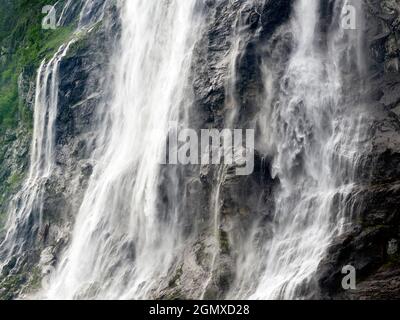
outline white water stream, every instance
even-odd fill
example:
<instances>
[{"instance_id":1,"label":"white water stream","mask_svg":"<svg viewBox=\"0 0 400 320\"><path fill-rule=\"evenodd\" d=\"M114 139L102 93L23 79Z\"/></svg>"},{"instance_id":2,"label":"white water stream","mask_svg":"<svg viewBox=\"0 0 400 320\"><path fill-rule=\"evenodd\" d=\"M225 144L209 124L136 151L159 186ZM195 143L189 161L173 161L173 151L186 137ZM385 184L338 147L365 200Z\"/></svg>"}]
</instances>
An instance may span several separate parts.
<instances>
[{"instance_id":1,"label":"white water stream","mask_svg":"<svg viewBox=\"0 0 400 320\"><path fill-rule=\"evenodd\" d=\"M97 152L97 165L77 217L70 246L46 293L49 298L69 298L94 296L98 298L145 298L166 273L176 255L180 232L174 223L163 223L156 210L160 169L160 161L170 122L178 120L179 106L186 99L183 95L185 79L188 75L192 49L198 27L193 24L195 1L159 1L137 0L125 2L122 9L122 29L121 49L116 56L115 94L100 140L106 145Z\"/></svg>"}]
</instances>

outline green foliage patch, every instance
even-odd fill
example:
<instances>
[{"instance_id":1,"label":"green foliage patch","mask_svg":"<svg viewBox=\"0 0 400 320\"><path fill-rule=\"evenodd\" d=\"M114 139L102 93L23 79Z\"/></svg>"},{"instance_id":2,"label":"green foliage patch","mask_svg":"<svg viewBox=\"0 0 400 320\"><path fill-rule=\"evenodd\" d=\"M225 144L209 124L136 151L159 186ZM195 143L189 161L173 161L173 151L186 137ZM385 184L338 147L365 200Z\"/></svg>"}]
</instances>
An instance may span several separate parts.
<instances>
[{"instance_id":1,"label":"green foliage patch","mask_svg":"<svg viewBox=\"0 0 400 320\"><path fill-rule=\"evenodd\" d=\"M20 75L23 74L24 82L31 85L35 83L36 74L42 60L51 58L61 45L69 39L75 27L73 22L67 26L46 30L42 28L42 21L45 16L42 12L42 8L47 5L54 5L57 0L0 0L0 231L6 219L7 204L11 196L19 190L25 176L29 154L29 134L32 130L32 112L21 97L19 90L19 83ZM12 154L18 144L18 156ZM59 3L61 7L66 0L62 0Z\"/></svg>"},{"instance_id":2,"label":"green foliage patch","mask_svg":"<svg viewBox=\"0 0 400 320\"><path fill-rule=\"evenodd\" d=\"M47 30L43 29L41 23L44 16L42 9L45 5L54 4L56 0L2 0L3 4L0 5L0 115L0 134L8 129L15 129L21 121L29 125L31 124L31 115L22 104L19 98L18 91L18 79L21 72L33 78L42 60L53 55L60 45L66 41L73 31L73 26L59 27L54 30L51 29Z\"/></svg>"}]
</instances>

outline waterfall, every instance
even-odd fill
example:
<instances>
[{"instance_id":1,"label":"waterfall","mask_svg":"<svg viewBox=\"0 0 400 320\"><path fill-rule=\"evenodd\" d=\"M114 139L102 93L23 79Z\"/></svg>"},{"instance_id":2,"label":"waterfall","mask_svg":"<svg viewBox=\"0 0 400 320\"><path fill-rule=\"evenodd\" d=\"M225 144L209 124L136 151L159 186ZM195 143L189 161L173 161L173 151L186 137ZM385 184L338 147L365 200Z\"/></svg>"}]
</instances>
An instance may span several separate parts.
<instances>
[{"instance_id":1,"label":"waterfall","mask_svg":"<svg viewBox=\"0 0 400 320\"><path fill-rule=\"evenodd\" d=\"M13 255L20 254L29 247L33 245L34 235L28 236L30 232L30 225L38 226L35 232L42 227L42 214L43 192L45 192L45 184L54 169L55 141L55 136L54 132L57 113L58 97L58 78L60 62L67 53L72 41L65 45L62 45L51 59L47 62L43 60L38 71L36 83L36 91L34 109L34 128L32 141L30 165L28 176L21 190L12 201L10 208L8 221L6 227L7 233L4 240L0 245L2 258L6 263Z\"/></svg>"},{"instance_id":2,"label":"waterfall","mask_svg":"<svg viewBox=\"0 0 400 320\"><path fill-rule=\"evenodd\" d=\"M320 1L298 0L294 6L294 12L288 27L294 39L294 47L282 79L273 79L274 68L266 62L265 82L269 94L275 97L267 99L265 107L266 117L262 117L264 141L267 150L273 153L272 174L279 179L279 187L274 196L275 202L273 217L273 227L271 239L262 244L262 249L255 248L261 226L250 235L246 249L248 253L241 253L239 261L237 283L232 292L232 296L238 298L248 295L251 299L286 299L307 298L317 294L317 286L314 278L317 268L333 238L344 230L348 221L345 212L349 194L352 190L354 169L360 155L357 148L365 128L365 121L362 114L347 96L352 94L351 89L358 90L357 85L349 84L345 68L357 59L352 55L358 44L350 34L355 31L343 30L340 24L342 8L346 1L335 1L332 25L325 35L318 29L321 14ZM259 278L258 283L254 283L254 277ZM274 83L278 84L274 90Z\"/></svg>"},{"instance_id":3,"label":"waterfall","mask_svg":"<svg viewBox=\"0 0 400 320\"><path fill-rule=\"evenodd\" d=\"M35 245L36 238L43 229L43 196L46 191L46 184L56 169L55 157L56 153L55 138L56 123L58 112L60 63L67 54L70 47L76 40L76 35L83 29L99 20L91 19L89 23L80 25L67 43L61 45L51 59L42 61L37 72L34 107L33 130L29 171L21 189L12 200L8 210L8 220L5 227L6 234L0 245L0 269L14 257L18 257L33 249ZM59 25L62 25L61 20L70 8L71 1L67 1L61 11ZM94 0L87 0L86 5Z\"/></svg>"},{"instance_id":4,"label":"waterfall","mask_svg":"<svg viewBox=\"0 0 400 320\"><path fill-rule=\"evenodd\" d=\"M105 9L109 3L108 0L84 0L81 11L79 17L78 30L95 24L97 22L102 20L104 16ZM69 7L70 3L68 3L65 5Z\"/></svg>"},{"instance_id":5,"label":"waterfall","mask_svg":"<svg viewBox=\"0 0 400 320\"><path fill-rule=\"evenodd\" d=\"M312 298L317 294L316 271L334 237L346 230L350 221L348 213L349 196L353 190L355 170L360 154L359 146L364 137L366 125L362 109L354 97L363 85L353 83L364 76L360 33L343 29L340 22L343 7L352 1L346 0L330 0L332 13L326 29L321 27L323 0L294 0L290 20L274 32L290 39L290 53L278 52L282 59L278 65L269 55L262 56L265 97L261 108L247 124L257 122L259 131L257 151L271 161L272 191L268 219L256 218L249 222L246 235L226 227L222 238L221 225L230 218L233 226L243 217L224 217L222 213L227 180L232 179L230 167L221 165L209 170L213 186L204 187L201 175L204 165L191 169L164 168L162 162L171 123L178 123L179 128L190 125L190 115L196 114L193 87L204 85L191 82L195 54L210 54L214 47L198 53L196 45L210 45L203 38L208 20L204 17L205 5L214 8L214 1L186 0L125 0L119 2L121 37L112 57L112 68L107 75L113 96L97 107L99 125L94 134L95 148L90 159L93 169L87 187L79 200L79 209L74 214L73 229L66 247L57 258L57 266L37 296L47 299L134 299L159 298L181 261L188 257L195 261L194 243L203 249L206 263L189 261L198 271L193 296L206 299L208 293L220 289L215 283L223 268L233 261L232 284L218 296L236 299L299 299ZM33 134L29 174L21 191L15 196L10 207L6 238L0 246L0 258L5 262L31 248L42 226L43 200L46 184L56 169L55 131L58 111L59 65L81 30L87 30L103 18L108 1L84 0L76 7L73 1L67 0L58 22L67 21L69 10L80 10L77 20L78 28L70 41L60 47L52 58L41 63L37 76ZM221 81L225 83L224 101L226 110L219 110L224 126L231 128L242 125L243 111L237 90L239 73L237 61L256 32L247 35L247 19L239 20L249 12L243 10L234 20L236 28L224 43L221 61L214 67L223 70L224 81L210 78L209 94ZM249 11L267 6L269 1L247 1ZM229 242L231 251L222 253L221 241ZM236 1L229 1L234 11L243 4ZM191 188L196 189L187 197L181 191ZM264 158L262 174L269 170ZM195 195L201 187L203 194L195 199ZM230 34L227 29L220 34ZM256 12L258 20L262 13Z\"/></svg>"},{"instance_id":6,"label":"waterfall","mask_svg":"<svg viewBox=\"0 0 400 320\"><path fill-rule=\"evenodd\" d=\"M121 11L122 34L120 50L115 54L114 88L115 94L107 113L99 139L101 143L94 156L97 163L77 217L72 237L72 242L45 292L45 297L66 299L77 298L120 298L124 299L149 297L154 289L158 287L178 253L181 233L173 216L166 220L160 218L157 208L161 157L170 122L179 120L179 106L185 103L185 79L188 75L194 41L198 31L195 16L196 1L158 1L137 0L124 2Z\"/></svg>"},{"instance_id":7,"label":"waterfall","mask_svg":"<svg viewBox=\"0 0 400 320\"><path fill-rule=\"evenodd\" d=\"M76 219L71 242L42 294L45 298L149 299L165 286L165 279L171 276L170 269L185 250L185 239L180 222L183 214L175 178L169 187L175 194L175 202L168 204L168 217L161 216L159 208L163 206L159 188L162 183L160 163L170 122L185 123L191 99L185 86L190 73L192 51L201 28L201 22L195 18L197 1L124 1L121 10L122 38L114 59L113 82L114 96L107 110L98 138L98 148L93 155L96 165ZM321 13L319 1L297 0L288 27L294 38L293 49L282 79L270 78L274 70L266 58L265 87L272 92L259 116L262 127L262 138L269 156L273 157L272 174L279 179L280 185L274 196L272 237L262 242L259 237L265 228L263 224L256 225L238 249L239 256L236 268L236 279L228 296L234 298L276 299L306 298L317 290L313 277L333 238L346 228L346 200L353 187L352 172L358 156L357 145L363 130L362 114L354 115L348 109L353 103L347 99L345 68L354 61L353 50L359 52L358 42L339 26L342 8L348 1L335 1L332 26L324 37L318 29ZM210 227L215 240L208 279L204 282L203 297L217 267L220 215L219 209L223 176L219 176L210 205ZM226 99L236 107L234 82L236 74L235 63L231 63L227 86ZM231 56L232 61L240 54L241 34L234 34ZM232 126L238 110L232 110L225 124Z\"/></svg>"}]
</instances>

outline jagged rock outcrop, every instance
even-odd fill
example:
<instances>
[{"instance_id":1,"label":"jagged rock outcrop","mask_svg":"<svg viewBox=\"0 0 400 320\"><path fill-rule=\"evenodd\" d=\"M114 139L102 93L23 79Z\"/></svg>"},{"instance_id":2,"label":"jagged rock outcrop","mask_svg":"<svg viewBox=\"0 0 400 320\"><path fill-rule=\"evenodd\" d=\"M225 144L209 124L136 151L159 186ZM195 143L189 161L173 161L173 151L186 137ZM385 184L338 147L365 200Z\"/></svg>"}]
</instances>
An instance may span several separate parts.
<instances>
[{"instance_id":1,"label":"jagged rock outcrop","mask_svg":"<svg viewBox=\"0 0 400 320\"><path fill-rule=\"evenodd\" d=\"M263 56L272 52L266 45L273 34L289 18L292 0L261 3L238 1L207 1L207 5L203 14L207 17L202 36L196 45L193 56L190 81L193 88L194 103L190 111L189 127L198 129L207 128L252 128L255 116L262 106L264 90L262 67ZM199 231L192 244L171 272L171 280L159 296L166 299L175 298L191 298L224 299L230 290L236 276L235 265L238 258L236 250L255 224L261 221L267 226L258 241L262 241L270 235L268 224L273 206L272 193L275 183L270 174L269 160L257 150L255 156L255 168L252 175L239 177L233 174L235 167L223 166L204 166L193 168L180 175L192 177L188 180L197 182L198 190L188 194L188 207L184 209L189 219L188 224L190 229ZM232 113L236 114L230 123Z\"/></svg>"}]
</instances>

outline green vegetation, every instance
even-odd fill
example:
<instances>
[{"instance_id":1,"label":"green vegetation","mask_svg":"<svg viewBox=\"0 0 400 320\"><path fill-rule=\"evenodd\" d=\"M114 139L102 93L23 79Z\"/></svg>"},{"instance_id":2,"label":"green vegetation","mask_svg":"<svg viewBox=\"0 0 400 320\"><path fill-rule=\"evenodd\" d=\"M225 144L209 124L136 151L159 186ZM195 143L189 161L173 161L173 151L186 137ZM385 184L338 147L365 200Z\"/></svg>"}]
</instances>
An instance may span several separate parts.
<instances>
[{"instance_id":1,"label":"green vegetation","mask_svg":"<svg viewBox=\"0 0 400 320\"><path fill-rule=\"evenodd\" d=\"M9 275L5 278L0 281L0 300L11 300L16 298L18 294L29 294L35 291L40 288L42 279L43 279L39 267L35 267L31 270L24 269L18 274Z\"/></svg>"},{"instance_id":2,"label":"green vegetation","mask_svg":"<svg viewBox=\"0 0 400 320\"><path fill-rule=\"evenodd\" d=\"M42 7L49 4L54 4L56 0L1 0L6 3L0 5L0 116L0 134L9 129L14 129L18 126L20 121L30 125L31 121L31 115L27 108L23 106L21 100L18 95L18 78L22 71L33 78L41 60L52 55L55 51L70 35L73 28L72 26L60 27L54 30L46 30L42 29L41 22L44 16L42 13Z\"/></svg>"},{"instance_id":3,"label":"green vegetation","mask_svg":"<svg viewBox=\"0 0 400 320\"><path fill-rule=\"evenodd\" d=\"M15 298L15 293L18 289L19 288L21 283L25 283L26 281L25 275L12 275L14 276L10 276L5 279L0 283L1 287L0 296L0 300L11 300Z\"/></svg>"},{"instance_id":4,"label":"green vegetation","mask_svg":"<svg viewBox=\"0 0 400 320\"><path fill-rule=\"evenodd\" d=\"M42 28L42 20L45 16L42 12L43 6L55 4L56 0L0 0L0 230L6 218L7 204L11 196L19 190L24 178L27 167L29 154L30 136L32 129L32 111L20 95L18 81L23 73L25 96L28 88L34 85L38 67L43 59L50 59L61 45L67 41L74 29L73 25L46 30ZM30 92L30 100L32 100L34 92Z\"/></svg>"},{"instance_id":5,"label":"green vegetation","mask_svg":"<svg viewBox=\"0 0 400 320\"><path fill-rule=\"evenodd\" d=\"M220 229L220 235L219 233L220 241L220 249L222 254L229 254L230 252L230 244L229 237L228 233Z\"/></svg>"}]
</instances>

